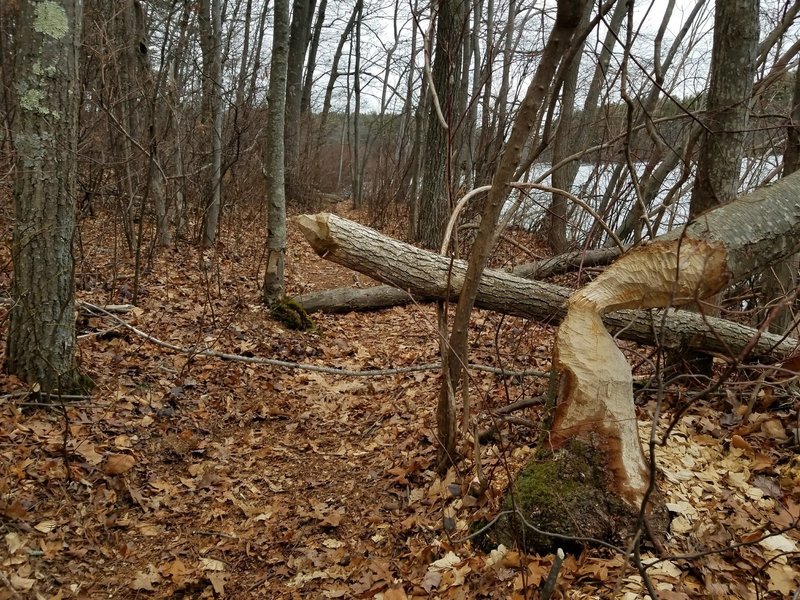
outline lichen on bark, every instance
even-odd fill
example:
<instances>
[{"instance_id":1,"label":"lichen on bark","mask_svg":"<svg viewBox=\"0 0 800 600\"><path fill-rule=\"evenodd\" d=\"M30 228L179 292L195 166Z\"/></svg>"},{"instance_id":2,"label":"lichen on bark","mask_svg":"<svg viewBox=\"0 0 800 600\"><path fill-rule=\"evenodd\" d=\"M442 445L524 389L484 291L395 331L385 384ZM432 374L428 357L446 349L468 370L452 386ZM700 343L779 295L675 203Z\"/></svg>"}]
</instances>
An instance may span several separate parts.
<instances>
[{"instance_id":1,"label":"lichen on bark","mask_svg":"<svg viewBox=\"0 0 800 600\"><path fill-rule=\"evenodd\" d=\"M34 31L51 37L57 40L62 39L69 31L69 24L66 12L62 6L50 0L46 0L39 3L35 8L33 26Z\"/></svg>"},{"instance_id":2,"label":"lichen on bark","mask_svg":"<svg viewBox=\"0 0 800 600\"><path fill-rule=\"evenodd\" d=\"M19 105L21 109L45 115L50 115L57 116L57 113L52 111L41 102L47 98L47 97L43 90L35 88L31 88L19 93Z\"/></svg>"}]
</instances>

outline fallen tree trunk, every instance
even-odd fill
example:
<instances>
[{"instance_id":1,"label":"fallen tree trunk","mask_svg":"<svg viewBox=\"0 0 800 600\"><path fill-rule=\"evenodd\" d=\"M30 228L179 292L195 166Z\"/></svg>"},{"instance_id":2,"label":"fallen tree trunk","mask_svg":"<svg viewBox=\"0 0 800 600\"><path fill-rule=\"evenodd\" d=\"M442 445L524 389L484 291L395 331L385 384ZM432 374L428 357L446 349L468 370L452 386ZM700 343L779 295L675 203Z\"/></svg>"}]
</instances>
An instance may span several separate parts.
<instances>
[{"instance_id":1,"label":"fallen tree trunk","mask_svg":"<svg viewBox=\"0 0 800 600\"><path fill-rule=\"evenodd\" d=\"M378 310L411 303L415 296L405 291L389 285L382 285L374 287L362 288L345 287L315 292L309 292L292 298L301 305L306 312L342 313L353 311L365 311ZM426 300L423 298L415 298L419 300Z\"/></svg>"},{"instance_id":2,"label":"fallen tree trunk","mask_svg":"<svg viewBox=\"0 0 800 600\"><path fill-rule=\"evenodd\" d=\"M363 311L378 310L410 303L414 300L423 301L436 298L428 298L404 291L388 284L369 288L359 288L345 287L322 291L305 293L294 298L308 312L342 313L352 311ZM606 265L621 254L621 250L615 247L584 251L576 251L520 265L511 269L510 273L528 279L540 279L582 268L602 265Z\"/></svg>"},{"instance_id":3,"label":"fallen tree trunk","mask_svg":"<svg viewBox=\"0 0 800 600\"><path fill-rule=\"evenodd\" d=\"M404 298L433 299L456 298L465 272L465 263L428 252L391 238L364 226L328 213L296 217L296 222L311 245L320 256L388 284L364 290L355 290L350 294L336 289L328 298L312 293L296 298L308 310L318 310L321 303L348 304L348 310L363 308L378 297L388 307ZM695 313L671 310L665 315L660 311L622 310L604 315L603 321L610 330L617 332L620 338L647 345L660 344L670 348L687 348L728 355L738 355L757 338L750 354L755 357L777 359L787 356L797 348L797 340L759 332L752 328L718 318L707 318ZM476 302L477 307L557 325L566 316L566 302L573 291L562 286L530 280L500 271L486 270L483 275Z\"/></svg>"},{"instance_id":4,"label":"fallen tree trunk","mask_svg":"<svg viewBox=\"0 0 800 600\"><path fill-rule=\"evenodd\" d=\"M476 305L541 320L563 320L556 336L553 363L558 383L556 410L546 443L553 460L531 461L514 488L539 506L547 496L555 500L555 513L564 517L564 496L580 496L581 504L569 506L566 529L553 520L542 524L539 511L525 512L544 529L569 536L577 531L610 540L632 533L625 524L641 527L640 508L659 521L659 530L667 522L663 498L645 507L655 481L640 443L630 366L607 329L617 330L620 337L637 341L660 341L708 350L714 349L741 359L744 352L776 356L794 351L796 339L778 343L774 337L734 324L693 313L659 312L655 318L640 310L698 302L743 279L800 250L800 173L704 214L681 230L676 230L622 256L591 283L572 295L564 306L569 290L495 271L483 272ZM314 249L322 256L384 282L421 295L451 298L458 294L465 276L465 264L419 250L359 225L331 215L300 216L298 223ZM509 511L519 515L512 492ZM578 493L574 489L579 483L587 483Z\"/></svg>"}]
</instances>

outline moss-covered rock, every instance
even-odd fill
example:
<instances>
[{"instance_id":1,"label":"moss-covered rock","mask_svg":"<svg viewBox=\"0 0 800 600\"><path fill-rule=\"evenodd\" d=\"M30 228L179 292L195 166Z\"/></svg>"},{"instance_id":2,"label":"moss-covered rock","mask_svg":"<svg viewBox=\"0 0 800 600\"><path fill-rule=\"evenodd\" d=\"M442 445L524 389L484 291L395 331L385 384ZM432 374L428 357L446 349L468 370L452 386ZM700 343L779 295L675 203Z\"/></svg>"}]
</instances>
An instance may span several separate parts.
<instances>
[{"instance_id":1,"label":"moss-covered rock","mask_svg":"<svg viewBox=\"0 0 800 600\"><path fill-rule=\"evenodd\" d=\"M571 539L592 538L615 544L624 544L637 521L638 510L624 502L608 489L609 475L602 450L576 441L555 452L541 451L527 464L507 493L502 509L509 512L500 518L481 543L485 547L503 544L509 547L515 545L530 552L547 553L559 547L569 550L584 546L587 542L558 539L536 532L530 525L541 531L559 534ZM655 498L653 514L649 518L655 529L664 531L668 524L668 516L660 498Z\"/></svg>"},{"instance_id":2,"label":"moss-covered rock","mask_svg":"<svg viewBox=\"0 0 800 600\"><path fill-rule=\"evenodd\" d=\"M315 329L315 325L313 321L299 303L292 299L286 299L270 307L272 317L280 322L290 329L301 331L307 331Z\"/></svg>"}]
</instances>

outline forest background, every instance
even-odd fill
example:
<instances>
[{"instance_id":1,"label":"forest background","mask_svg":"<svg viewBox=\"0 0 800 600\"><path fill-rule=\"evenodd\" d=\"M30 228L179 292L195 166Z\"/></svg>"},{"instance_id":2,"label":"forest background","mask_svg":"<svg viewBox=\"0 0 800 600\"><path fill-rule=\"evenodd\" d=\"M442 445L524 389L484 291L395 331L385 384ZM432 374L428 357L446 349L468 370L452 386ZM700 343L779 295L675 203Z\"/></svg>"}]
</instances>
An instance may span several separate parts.
<instances>
[{"instance_id":1,"label":"forest background","mask_svg":"<svg viewBox=\"0 0 800 600\"><path fill-rule=\"evenodd\" d=\"M471 310L481 270L536 265L533 277L580 289L608 260L743 194L786 178L799 166L798 1L523 2L516 0L353 2L318 0L41 0L0 4L0 164L0 325L6 338L0 511L5 544L0 595L87 598L100 593L310 597L548 597L547 573L564 596L785 597L798 590L798 404L791 351L796 335L797 247L786 246L764 269L743 275L699 312L731 321L753 336L779 340L765 353L671 346L656 333L642 345L620 342L634 366L637 431L655 455L654 431L665 437L649 481L661 487L673 524L653 534L644 515L632 516L634 551L625 551L613 526L602 552L573 518L553 545L533 551L514 536L491 549L472 543L476 524L504 511L504 489L535 453L540 426L553 420L547 381L558 309L535 320ZM343 309L341 297L315 295L336 286L352 301L373 283L314 257L287 214L335 212L436 252L471 261L457 306L419 304L433 294L415 290L381 314L318 314L307 332L291 328L310 324L289 297L334 313ZM448 221L460 198L482 187L448 231ZM385 282L393 278L370 266L365 274ZM556 544L575 552L562 563Z\"/></svg>"}]
</instances>

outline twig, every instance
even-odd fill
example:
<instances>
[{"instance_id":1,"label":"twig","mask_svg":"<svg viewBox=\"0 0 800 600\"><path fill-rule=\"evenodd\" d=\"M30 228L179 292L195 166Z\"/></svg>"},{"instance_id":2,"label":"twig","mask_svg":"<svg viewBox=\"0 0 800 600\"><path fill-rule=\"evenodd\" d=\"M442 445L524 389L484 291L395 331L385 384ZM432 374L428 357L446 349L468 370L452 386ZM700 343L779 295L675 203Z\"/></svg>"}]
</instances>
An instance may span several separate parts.
<instances>
[{"instance_id":1,"label":"twig","mask_svg":"<svg viewBox=\"0 0 800 600\"><path fill-rule=\"evenodd\" d=\"M560 548L558 548L547 579L542 589L540 600L549 600L555 588L558 578L559 573L565 557L564 551Z\"/></svg>"},{"instance_id":2,"label":"twig","mask_svg":"<svg viewBox=\"0 0 800 600\"><path fill-rule=\"evenodd\" d=\"M522 252L532 257L537 260L544 260L543 256L535 252L521 243L506 235L501 235L499 238L513 246ZM466 230L473 230L478 229L479 225L475 223L467 223L458 227L459 231Z\"/></svg>"},{"instance_id":3,"label":"twig","mask_svg":"<svg viewBox=\"0 0 800 600\"><path fill-rule=\"evenodd\" d=\"M78 335L75 337L78 339L84 339L106 335L117 330L119 326L115 326L110 328L102 330L84 334Z\"/></svg>"},{"instance_id":4,"label":"twig","mask_svg":"<svg viewBox=\"0 0 800 600\"><path fill-rule=\"evenodd\" d=\"M599 539L588 537L566 535L542 530L530 523L524 516L519 509L502 511L486 525L480 529L465 537L455 540L455 543L462 543L476 537L491 528L502 517L509 514L515 514L525 527L530 529L536 534L556 539L572 542L591 544L605 547L621 554L626 555L625 549Z\"/></svg>"},{"instance_id":5,"label":"twig","mask_svg":"<svg viewBox=\"0 0 800 600\"><path fill-rule=\"evenodd\" d=\"M498 415L505 415L532 406L539 405L545 402L546 398L543 396L539 396L534 398L524 398L513 403L494 410L494 413Z\"/></svg>"},{"instance_id":6,"label":"twig","mask_svg":"<svg viewBox=\"0 0 800 600\"><path fill-rule=\"evenodd\" d=\"M534 422L529 419L519 417L511 416L499 415L498 418L501 421L510 424L528 428L529 429L535 430L539 428L540 424Z\"/></svg>"},{"instance_id":7,"label":"twig","mask_svg":"<svg viewBox=\"0 0 800 600\"><path fill-rule=\"evenodd\" d=\"M433 79L430 62L430 58L432 51L430 46L435 20L432 13L427 34L423 31L423 54L424 62L423 66L424 74L428 83L428 89L431 94L432 102L439 121L442 127L445 131L449 131L449 126L444 116L441 108L439 99Z\"/></svg>"},{"instance_id":8,"label":"twig","mask_svg":"<svg viewBox=\"0 0 800 600\"><path fill-rule=\"evenodd\" d=\"M130 304L119 304L117 305L105 305L103 308L107 311L113 313L118 313L122 314L130 312L136 307ZM76 301L75 305L78 310L84 310L93 308L95 306L90 303L82 301ZM11 305L15 302L12 298L6 297L0 297L0 305Z\"/></svg>"},{"instance_id":9,"label":"twig","mask_svg":"<svg viewBox=\"0 0 800 600\"><path fill-rule=\"evenodd\" d=\"M782 535L785 533L796 530L800 524L796 521L790 525L770 533L764 535L757 539L751 540L744 542L739 542L716 548L689 554L669 555L657 558L653 560L648 560L646 566L650 568L662 562L668 561L687 560L694 560L712 555L727 553L742 547L753 546L759 544L766 539Z\"/></svg>"},{"instance_id":10,"label":"twig","mask_svg":"<svg viewBox=\"0 0 800 600\"><path fill-rule=\"evenodd\" d=\"M48 397L61 398L65 400L91 400L91 395L71 394L63 394L63 395L55 393L24 391L18 391L0 395L0 400L4 400L16 398L24 398L36 394L41 397ZM31 402L25 404L38 405L42 406L42 403ZM71 402L69 406L74 406Z\"/></svg>"},{"instance_id":11,"label":"twig","mask_svg":"<svg viewBox=\"0 0 800 600\"><path fill-rule=\"evenodd\" d=\"M517 181L509 184L509 186L520 190L532 189L562 195L582 208L591 215L623 252L627 249L619 239L613 230L593 208L576 196L564 190L536 182L525 182ZM445 254L458 215L468 201L480 193L487 192L492 188L489 184L472 190L460 199L451 214L446 230L442 246L441 253ZM512 206L496 229L494 235L496 239L507 226L519 205L519 200Z\"/></svg>"},{"instance_id":12,"label":"twig","mask_svg":"<svg viewBox=\"0 0 800 600\"><path fill-rule=\"evenodd\" d=\"M496 524L499 519L508 514L512 514L514 511L510 510L506 510L499 513L490 521L484 526L465 537L453 541L457 544L463 543L478 536L482 534L488 530Z\"/></svg>"},{"instance_id":13,"label":"twig","mask_svg":"<svg viewBox=\"0 0 800 600\"><path fill-rule=\"evenodd\" d=\"M213 536L225 538L230 539L239 539L237 536L223 532L215 531L195 530L191 532L194 535Z\"/></svg>"}]
</instances>

